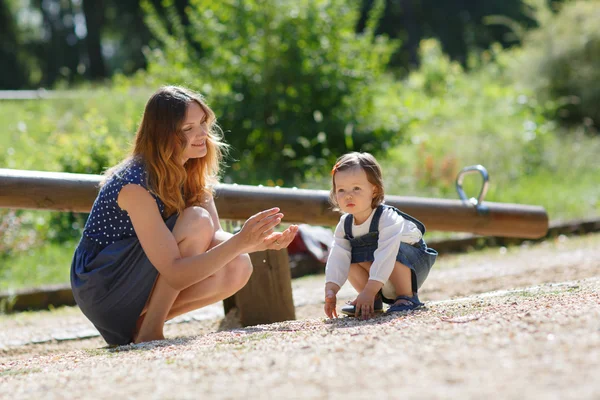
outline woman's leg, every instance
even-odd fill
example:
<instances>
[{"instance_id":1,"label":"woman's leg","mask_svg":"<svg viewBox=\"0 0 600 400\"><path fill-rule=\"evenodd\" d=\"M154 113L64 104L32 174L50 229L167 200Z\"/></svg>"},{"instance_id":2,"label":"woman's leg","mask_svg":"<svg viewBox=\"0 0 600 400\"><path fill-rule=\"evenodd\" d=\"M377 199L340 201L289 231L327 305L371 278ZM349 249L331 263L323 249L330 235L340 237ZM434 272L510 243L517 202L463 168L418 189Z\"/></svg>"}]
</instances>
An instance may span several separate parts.
<instances>
[{"instance_id":1,"label":"woman's leg","mask_svg":"<svg viewBox=\"0 0 600 400\"><path fill-rule=\"evenodd\" d=\"M204 280L189 287L180 292L171 309L167 317L169 319L227 298L234 294L244 287L250 278L252 271L252 266L250 258L247 254L243 254L237 257L214 274ZM222 231L217 231L215 237L208 248L211 248L226 240L232 235Z\"/></svg>"},{"instance_id":2,"label":"woman's leg","mask_svg":"<svg viewBox=\"0 0 600 400\"><path fill-rule=\"evenodd\" d=\"M236 293L244 287L250 276L251 272L251 263L244 260L240 257L227 265L212 276L180 292L180 293L168 314L167 320L225 299ZM248 271L240 275L238 266Z\"/></svg>"},{"instance_id":3,"label":"woman's leg","mask_svg":"<svg viewBox=\"0 0 600 400\"><path fill-rule=\"evenodd\" d=\"M206 279L180 291L174 289L159 275L144 311L138 321L138 333L135 338L136 343L145 341L163 339L163 327L165 321L176 316L223 299L238 291L248 280L252 270L248 255L238 257L217 272ZM220 231L216 233L209 213L201 207L193 207L185 210L179 218L173 230L182 258L200 254L227 238L225 233Z\"/></svg>"}]
</instances>

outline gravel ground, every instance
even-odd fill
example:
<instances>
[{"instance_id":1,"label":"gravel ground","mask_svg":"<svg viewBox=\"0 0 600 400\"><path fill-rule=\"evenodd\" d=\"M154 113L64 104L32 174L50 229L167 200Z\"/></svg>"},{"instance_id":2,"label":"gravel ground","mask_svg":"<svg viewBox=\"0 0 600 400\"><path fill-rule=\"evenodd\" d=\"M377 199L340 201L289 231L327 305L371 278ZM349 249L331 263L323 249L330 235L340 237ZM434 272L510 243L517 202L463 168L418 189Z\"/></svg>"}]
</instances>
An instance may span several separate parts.
<instances>
[{"instance_id":1,"label":"gravel ground","mask_svg":"<svg viewBox=\"0 0 600 400\"><path fill-rule=\"evenodd\" d=\"M241 329L234 313L224 317L218 304L179 318L166 326L166 341L108 349L76 307L51 311L0 316L0 398L225 398L364 398L371 395L386 398L483 398L598 399L600 367L600 234L577 238L561 238L539 244L487 250L464 255L441 257L420 293L427 307L409 314L382 316L365 322L346 317L331 321L324 320L322 308L323 275L293 280L297 320ZM356 293L349 287L342 288L340 299L352 299Z\"/></svg>"}]
</instances>

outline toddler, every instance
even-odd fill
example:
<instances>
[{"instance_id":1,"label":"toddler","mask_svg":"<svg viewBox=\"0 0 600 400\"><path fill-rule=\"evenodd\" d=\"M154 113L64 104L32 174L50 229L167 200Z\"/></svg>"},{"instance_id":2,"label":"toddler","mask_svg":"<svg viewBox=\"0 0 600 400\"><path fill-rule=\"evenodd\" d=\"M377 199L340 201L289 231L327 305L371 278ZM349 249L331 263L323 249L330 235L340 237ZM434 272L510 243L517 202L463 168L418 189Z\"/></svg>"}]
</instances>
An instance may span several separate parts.
<instances>
[{"instance_id":1,"label":"toddler","mask_svg":"<svg viewBox=\"0 0 600 400\"><path fill-rule=\"evenodd\" d=\"M412 310L422 306L417 293L436 259L438 253L427 246L423 238L425 227L421 222L394 207L383 204L384 198L384 189L381 169L375 158L369 153L351 152L339 158L332 170L332 185L330 199L336 210L343 212L334 234L334 242L326 265L325 312L329 318L337 317L336 296L342 285L348 280L360 295L340 310L345 314L366 319L383 310L383 303L391 304L387 313Z\"/></svg>"}]
</instances>

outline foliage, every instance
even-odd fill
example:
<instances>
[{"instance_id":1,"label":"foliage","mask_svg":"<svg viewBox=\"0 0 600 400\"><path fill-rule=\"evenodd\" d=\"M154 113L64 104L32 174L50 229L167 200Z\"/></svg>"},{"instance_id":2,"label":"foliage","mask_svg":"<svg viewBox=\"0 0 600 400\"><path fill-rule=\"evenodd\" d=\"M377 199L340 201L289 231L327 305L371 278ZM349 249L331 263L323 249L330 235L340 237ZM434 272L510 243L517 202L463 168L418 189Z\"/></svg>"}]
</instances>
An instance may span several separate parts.
<instances>
[{"instance_id":1,"label":"foliage","mask_svg":"<svg viewBox=\"0 0 600 400\"><path fill-rule=\"evenodd\" d=\"M197 0L186 12L191 23L188 30L190 41L185 40L184 28L173 8L168 8L170 25L164 25L149 2L143 3L148 13L148 23L155 36L161 40L161 49L150 53L149 72L157 81L185 84L206 94L227 133L227 141L233 145L233 160L229 179L257 183L269 178L281 183L299 183L306 175L320 171L340 154L353 149L362 149L378 152L397 132L383 128L378 122L379 114L374 106L375 99L371 89L381 76L395 45L384 37L374 35L375 24L382 7L375 8L367 30L355 35L354 30L359 13L358 8L343 0L306 0L298 2L254 0L250 1L220 2ZM202 58L196 59L195 47L202 49Z\"/></svg>"},{"instance_id":2,"label":"foliage","mask_svg":"<svg viewBox=\"0 0 600 400\"><path fill-rule=\"evenodd\" d=\"M567 215L588 216L600 205L600 189L591 183L600 172L600 165L594 162L600 150L600 142L583 134L585 127L570 129L570 138L563 138L560 129L551 117L556 114L557 103L538 101L533 92L512 85L512 71L515 53L495 46L478 59L471 59L471 72L465 73L458 65L451 63L434 42L424 42L421 47L423 64L418 70L413 71L405 82L385 85L387 94L380 97L397 100L388 107L395 108L405 106L404 110L417 115L407 132L408 141L395 148L385 163L388 175L402 177L391 181L390 189L397 193L417 193L430 197L445 197L456 198L454 183L458 171L466 165L483 164L491 175L491 184L487 199L493 201L543 205L548 211L551 219L563 218ZM465 181L466 190L474 195L479 191L479 178Z\"/></svg>"},{"instance_id":3,"label":"foliage","mask_svg":"<svg viewBox=\"0 0 600 400\"><path fill-rule=\"evenodd\" d=\"M544 206L552 220L598 215L600 204L600 188L594 182L600 173L600 165L596 161L600 148L600 140L585 135L585 126L570 128L567 135L551 117L556 114L556 103L538 101L533 92L513 85L511 74L515 53L496 46L478 56L470 56L468 72L445 55L437 41L429 40L421 43L420 52L422 64L403 81L382 80L375 89L378 93L376 106L383 114L408 121L402 141L391 149L381 159L387 194L456 199L455 180L460 169L468 165L483 164L490 174L490 187L486 200L491 201L525 204L538 204ZM471 197L477 195L480 187L480 178L469 174L464 182L465 190ZM309 187L329 188L329 178L325 178L307 183Z\"/></svg>"},{"instance_id":4,"label":"foliage","mask_svg":"<svg viewBox=\"0 0 600 400\"><path fill-rule=\"evenodd\" d=\"M110 92L99 90L92 92L73 92L73 98L15 102L3 102L0 111L0 120L5 128L5 135L0 137L0 162L3 167L10 168L70 172L76 173L99 174L122 159L127 153L128 145L132 138L148 93L137 94L115 87ZM35 226L27 225L33 228L40 240L49 240L60 242L79 239L88 214L79 214L56 212L19 212L16 217L36 221Z\"/></svg>"},{"instance_id":5,"label":"foliage","mask_svg":"<svg viewBox=\"0 0 600 400\"><path fill-rule=\"evenodd\" d=\"M15 210L0 209L0 261L10 256L27 250L31 247L39 244L39 236L35 229L35 225L36 221L29 216L20 214Z\"/></svg>"},{"instance_id":6,"label":"foliage","mask_svg":"<svg viewBox=\"0 0 600 400\"><path fill-rule=\"evenodd\" d=\"M53 147L60 149L58 160L62 172L90 174L100 174L109 167L118 163L124 156L123 151L115 137L110 135L107 128L106 117L98 114L97 109L92 109L83 116L85 126L83 135L57 136ZM52 214L49 225L53 228L50 232L49 238L61 243L70 240L78 240L89 214L57 212Z\"/></svg>"},{"instance_id":7,"label":"foliage","mask_svg":"<svg viewBox=\"0 0 600 400\"><path fill-rule=\"evenodd\" d=\"M17 252L8 257L4 258L0 257L0 291L22 288L29 288L38 286L52 284L65 284L69 282L69 270L76 243L71 241L64 244L50 243L38 243L34 246L29 247L26 251Z\"/></svg>"},{"instance_id":8,"label":"foliage","mask_svg":"<svg viewBox=\"0 0 600 400\"><path fill-rule=\"evenodd\" d=\"M523 0L488 0L484 1L432 0L388 0L377 31L388 35L392 38L401 38L404 44L393 56L391 66L405 71L419 65L418 53L419 43L425 38L436 38L440 43L444 52L452 59L466 65L467 57L470 52L482 52L494 43L499 43L503 46L510 46L519 43L519 36L514 34L506 24L493 23L498 20L510 20L521 25L526 29L535 26L535 20L530 17L523 6ZM363 0L363 12L370 9L374 0ZM357 30L362 30L362 19Z\"/></svg>"},{"instance_id":9,"label":"foliage","mask_svg":"<svg viewBox=\"0 0 600 400\"><path fill-rule=\"evenodd\" d=\"M0 89L35 88L102 80L121 73L129 76L146 67L143 51L154 38L144 22L144 13L138 0L103 0L99 6L92 0L4 0L0 5L0 63ZM519 42L505 25L489 24L486 19L490 15L513 20L529 28L536 23L522 9L523 0L495 0L477 1L449 0L385 0L385 5L378 20L376 33L402 40L403 45L395 50L391 64L394 70L406 71L419 63L416 54L420 39L432 37L441 41L443 49L452 59L464 62L470 49L486 49L492 43L497 42L505 46ZM174 5L174 12L163 12L161 0L146 0L160 9L159 15L175 14L180 17L182 26L190 28L190 20L184 11L191 6L197 8L193 0L173 0L167 3ZM360 16L354 28L355 32L362 33L372 10L382 0L352 0L347 2L359 7ZM202 38L194 43L197 56L202 54ZM267 9L274 2L264 1L250 4ZM231 0L223 3L240 4L241 0Z\"/></svg>"},{"instance_id":10,"label":"foliage","mask_svg":"<svg viewBox=\"0 0 600 400\"><path fill-rule=\"evenodd\" d=\"M522 84L538 94L541 100L558 103L558 117L571 122L579 123L583 121L589 128L594 124L597 130L600 125L600 84L600 23L600 0L581 0L566 2L557 13L551 12L542 0L530 0L535 10L535 18L539 21L540 27L532 32L526 34L519 62L515 64L514 74Z\"/></svg>"}]
</instances>

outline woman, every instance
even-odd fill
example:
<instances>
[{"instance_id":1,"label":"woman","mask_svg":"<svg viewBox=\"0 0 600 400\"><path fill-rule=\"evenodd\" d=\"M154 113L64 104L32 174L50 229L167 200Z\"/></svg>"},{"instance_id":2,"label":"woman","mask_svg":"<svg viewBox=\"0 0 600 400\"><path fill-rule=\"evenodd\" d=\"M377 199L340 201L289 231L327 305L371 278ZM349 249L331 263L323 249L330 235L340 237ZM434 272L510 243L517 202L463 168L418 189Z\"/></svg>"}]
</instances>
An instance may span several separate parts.
<instances>
[{"instance_id":1,"label":"woman","mask_svg":"<svg viewBox=\"0 0 600 400\"><path fill-rule=\"evenodd\" d=\"M253 270L247 253L268 249L286 248L298 231L294 224L281 233L273 231L284 215L276 208L263 211L249 218L238 234L232 235L222 230L213 197L213 187L217 182L220 163L225 148L213 112L198 94L184 88L169 86L160 89L149 99L130 155L118 165L107 171L74 255L71 270L71 283L76 302L110 346L164 339L163 327L166 320L231 296L245 285Z\"/></svg>"}]
</instances>

